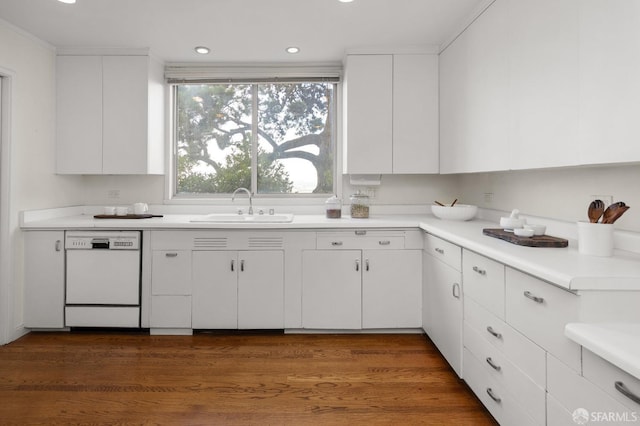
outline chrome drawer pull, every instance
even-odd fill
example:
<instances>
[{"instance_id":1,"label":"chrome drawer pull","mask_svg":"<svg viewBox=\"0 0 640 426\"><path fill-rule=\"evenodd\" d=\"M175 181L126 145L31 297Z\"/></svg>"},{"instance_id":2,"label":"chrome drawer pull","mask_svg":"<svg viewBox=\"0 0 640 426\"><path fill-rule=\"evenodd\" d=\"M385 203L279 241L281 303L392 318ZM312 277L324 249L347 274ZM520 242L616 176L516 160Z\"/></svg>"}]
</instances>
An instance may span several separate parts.
<instances>
[{"instance_id":1,"label":"chrome drawer pull","mask_svg":"<svg viewBox=\"0 0 640 426\"><path fill-rule=\"evenodd\" d=\"M173 252L171 253L166 253L165 256L170 258L177 257L178 255L178 253Z\"/></svg>"},{"instance_id":2,"label":"chrome drawer pull","mask_svg":"<svg viewBox=\"0 0 640 426\"><path fill-rule=\"evenodd\" d=\"M357 260L355 262L355 269L356 271L360 271L360 262L361 261Z\"/></svg>"},{"instance_id":3,"label":"chrome drawer pull","mask_svg":"<svg viewBox=\"0 0 640 426\"><path fill-rule=\"evenodd\" d=\"M544 302L544 298L535 296L530 292L528 291L524 291L524 296L534 301L534 302L542 304Z\"/></svg>"},{"instance_id":4,"label":"chrome drawer pull","mask_svg":"<svg viewBox=\"0 0 640 426\"><path fill-rule=\"evenodd\" d=\"M474 271L481 275L486 275L486 270L481 269L476 266L473 266L473 271Z\"/></svg>"},{"instance_id":5,"label":"chrome drawer pull","mask_svg":"<svg viewBox=\"0 0 640 426\"><path fill-rule=\"evenodd\" d=\"M370 270L369 259L366 259L365 262L365 270L368 271Z\"/></svg>"},{"instance_id":6,"label":"chrome drawer pull","mask_svg":"<svg viewBox=\"0 0 640 426\"><path fill-rule=\"evenodd\" d=\"M231 272L235 272L235 260L231 260L231 265L230 263L231 268Z\"/></svg>"},{"instance_id":7,"label":"chrome drawer pull","mask_svg":"<svg viewBox=\"0 0 640 426\"><path fill-rule=\"evenodd\" d=\"M245 262L244 260L240 260L240 271L243 272L244 272L245 269L244 264L245 266Z\"/></svg>"},{"instance_id":8,"label":"chrome drawer pull","mask_svg":"<svg viewBox=\"0 0 640 426\"><path fill-rule=\"evenodd\" d=\"M454 298L459 299L460 299L460 287L459 283L454 283L452 286L452 294ZM456 290L457 288L457 292Z\"/></svg>"},{"instance_id":9,"label":"chrome drawer pull","mask_svg":"<svg viewBox=\"0 0 640 426\"><path fill-rule=\"evenodd\" d=\"M486 329L490 334L499 339L503 338L502 337L501 333L496 332L491 326L488 326Z\"/></svg>"},{"instance_id":10,"label":"chrome drawer pull","mask_svg":"<svg viewBox=\"0 0 640 426\"><path fill-rule=\"evenodd\" d=\"M640 404L640 397L634 394L631 390L627 389L623 382L619 381L615 381L615 388L621 393L628 398L636 403Z\"/></svg>"},{"instance_id":11,"label":"chrome drawer pull","mask_svg":"<svg viewBox=\"0 0 640 426\"><path fill-rule=\"evenodd\" d=\"M55 251L59 252L60 250L61 252L61 240L56 240L55 245Z\"/></svg>"},{"instance_id":12,"label":"chrome drawer pull","mask_svg":"<svg viewBox=\"0 0 640 426\"><path fill-rule=\"evenodd\" d=\"M342 246L343 244L343 242L341 241L335 241L331 242L331 245L334 246Z\"/></svg>"},{"instance_id":13,"label":"chrome drawer pull","mask_svg":"<svg viewBox=\"0 0 640 426\"><path fill-rule=\"evenodd\" d=\"M379 240L379 245L383 245L384 246L389 245L392 243L388 240L381 240L380 242Z\"/></svg>"},{"instance_id":14,"label":"chrome drawer pull","mask_svg":"<svg viewBox=\"0 0 640 426\"><path fill-rule=\"evenodd\" d=\"M486 392L495 402L500 403L501 403L501 398L498 397L494 394L492 389L491 388L487 388Z\"/></svg>"},{"instance_id":15,"label":"chrome drawer pull","mask_svg":"<svg viewBox=\"0 0 640 426\"><path fill-rule=\"evenodd\" d=\"M355 235L359 235L360 236L368 234L366 230L357 230L353 233L355 233Z\"/></svg>"},{"instance_id":16,"label":"chrome drawer pull","mask_svg":"<svg viewBox=\"0 0 640 426\"><path fill-rule=\"evenodd\" d=\"M434 250L438 253L443 255L444 254L444 250L440 248L435 248Z\"/></svg>"},{"instance_id":17,"label":"chrome drawer pull","mask_svg":"<svg viewBox=\"0 0 640 426\"><path fill-rule=\"evenodd\" d=\"M486 361L494 370L499 371L501 370L501 366L495 364L492 359L491 357L487 357L486 360Z\"/></svg>"}]
</instances>

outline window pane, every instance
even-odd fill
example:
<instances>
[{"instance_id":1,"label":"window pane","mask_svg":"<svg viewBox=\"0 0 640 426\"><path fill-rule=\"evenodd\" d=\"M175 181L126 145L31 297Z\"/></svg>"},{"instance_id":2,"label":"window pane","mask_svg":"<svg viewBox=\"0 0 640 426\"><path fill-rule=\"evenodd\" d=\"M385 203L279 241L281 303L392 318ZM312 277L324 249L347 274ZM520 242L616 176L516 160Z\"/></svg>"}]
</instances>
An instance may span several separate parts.
<instances>
[{"instance_id":1,"label":"window pane","mask_svg":"<svg viewBox=\"0 0 640 426\"><path fill-rule=\"evenodd\" d=\"M177 175L176 194L224 193L231 193L238 187L250 188L251 182L250 164L251 160L252 86L236 84L195 84L193 85L179 85L176 91L177 109L176 113Z\"/></svg>"},{"instance_id":2,"label":"window pane","mask_svg":"<svg viewBox=\"0 0 640 426\"><path fill-rule=\"evenodd\" d=\"M334 192L333 185L333 99L334 85L330 83L275 83L259 85L258 96L258 193L318 193L325 194Z\"/></svg>"}]
</instances>

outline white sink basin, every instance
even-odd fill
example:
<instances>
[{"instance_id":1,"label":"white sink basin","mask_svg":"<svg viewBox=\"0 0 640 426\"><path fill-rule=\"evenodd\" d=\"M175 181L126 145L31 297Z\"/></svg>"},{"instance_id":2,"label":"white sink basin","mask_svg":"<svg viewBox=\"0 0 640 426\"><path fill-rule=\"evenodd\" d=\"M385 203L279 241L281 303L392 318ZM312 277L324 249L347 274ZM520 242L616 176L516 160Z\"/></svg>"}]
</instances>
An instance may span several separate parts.
<instances>
[{"instance_id":1,"label":"white sink basin","mask_svg":"<svg viewBox=\"0 0 640 426\"><path fill-rule=\"evenodd\" d=\"M222 223L289 223L293 221L294 214L276 214L270 215L266 214L262 215L216 214L211 214L198 217L190 220L190 222Z\"/></svg>"}]
</instances>

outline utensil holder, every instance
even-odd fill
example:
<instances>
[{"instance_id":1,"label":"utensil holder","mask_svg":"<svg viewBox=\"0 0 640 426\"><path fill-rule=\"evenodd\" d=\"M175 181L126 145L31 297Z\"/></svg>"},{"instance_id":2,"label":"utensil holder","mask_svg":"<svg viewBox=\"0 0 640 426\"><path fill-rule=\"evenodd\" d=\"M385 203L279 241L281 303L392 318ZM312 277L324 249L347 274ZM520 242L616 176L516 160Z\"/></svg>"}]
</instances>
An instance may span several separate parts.
<instances>
[{"instance_id":1,"label":"utensil holder","mask_svg":"<svg viewBox=\"0 0 640 426\"><path fill-rule=\"evenodd\" d=\"M608 257L613 255L614 242L613 233L613 224L608 224L584 222L578 222L578 250L580 254L604 257Z\"/></svg>"}]
</instances>

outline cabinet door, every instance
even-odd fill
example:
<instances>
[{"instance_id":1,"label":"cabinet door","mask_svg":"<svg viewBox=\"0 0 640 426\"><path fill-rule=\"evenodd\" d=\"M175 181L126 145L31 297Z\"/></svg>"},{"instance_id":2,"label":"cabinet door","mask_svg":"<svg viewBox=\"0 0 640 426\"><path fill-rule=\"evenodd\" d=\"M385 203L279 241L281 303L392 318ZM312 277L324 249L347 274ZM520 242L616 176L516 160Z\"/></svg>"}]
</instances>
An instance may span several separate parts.
<instances>
[{"instance_id":1,"label":"cabinet door","mask_svg":"<svg viewBox=\"0 0 640 426\"><path fill-rule=\"evenodd\" d=\"M376 173L391 174L392 170L392 80L393 70L392 55L348 55L346 63L345 94L346 105L344 125L346 133L345 148L346 152L344 166L345 173L357 174Z\"/></svg>"},{"instance_id":2,"label":"cabinet door","mask_svg":"<svg viewBox=\"0 0 640 426\"><path fill-rule=\"evenodd\" d=\"M102 76L102 56L58 56L56 60L57 101L56 106L56 172L64 174L102 174L102 149L103 145L102 130L102 103L103 99Z\"/></svg>"},{"instance_id":3,"label":"cabinet door","mask_svg":"<svg viewBox=\"0 0 640 426\"><path fill-rule=\"evenodd\" d=\"M438 173L439 169L438 77L438 55L415 54L417 55L393 55L393 174Z\"/></svg>"},{"instance_id":4,"label":"cabinet door","mask_svg":"<svg viewBox=\"0 0 640 426\"><path fill-rule=\"evenodd\" d=\"M357 250L305 250L303 254L302 301L302 320L304 328L331 329L361 329L361 252Z\"/></svg>"},{"instance_id":5,"label":"cabinet door","mask_svg":"<svg viewBox=\"0 0 640 426\"><path fill-rule=\"evenodd\" d=\"M282 251L240 251L238 257L239 261L238 284L238 329L284 329L284 264Z\"/></svg>"},{"instance_id":6,"label":"cabinet door","mask_svg":"<svg viewBox=\"0 0 640 426\"><path fill-rule=\"evenodd\" d=\"M362 303L362 328L416 328L421 326L421 288L422 280L420 274L422 267L421 250L365 250L363 254Z\"/></svg>"},{"instance_id":7,"label":"cabinet door","mask_svg":"<svg viewBox=\"0 0 640 426\"><path fill-rule=\"evenodd\" d=\"M499 0L494 3L448 47L440 54L440 173L472 172L504 170L509 170L508 118L509 114L509 68L507 27L508 17L508 3L503 0Z\"/></svg>"},{"instance_id":8,"label":"cabinet door","mask_svg":"<svg viewBox=\"0 0 640 426\"><path fill-rule=\"evenodd\" d=\"M238 325L238 291L237 278L239 269L236 251L193 251L192 256L193 276L192 283L193 287L192 310L192 326L196 329L236 329Z\"/></svg>"},{"instance_id":9,"label":"cabinet door","mask_svg":"<svg viewBox=\"0 0 640 426\"><path fill-rule=\"evenodd\" d=\"M462 376L462 346L463 312L461 278L460 272L430 255L426 255L424 269L425 290L427 295L423 303L423 309L427 312L424 316L425 320L425 331L457 374Z\"/></svg>"},{"instance_id":10,"label":"cabinet door","mask_svg":"<svg viewBox=\"0 0 640 426\"><path fill-rule=\"evenodd\" d=\"M152 295L191 295L191 252L186 250L154 250L152 256Z\"/></svg>"},{"instance_id":11,"label":"cabinet door","mask_svg":"<svg viewBox=\"0 0 640 426\"><path fill-rule=\"evenodd\" d=\"M509 0L509 33L507 38L509 42L510 126L509 137L511 149L511 168L518 169L563 166L578 164L577 134L578 119L578 4L582 0ZM605 68L605 62L599 62L598 67Z\"/></svg>"},{"instance_id":12,"label":"cabinet door","mask_svg":"<svg viewBox=\"0 0 640 426\"><path fill-rule=\"evenodd\" d=\"M103 61L103 174L142 174L147 172L148 110L148 76L149 58L145 56L104 56Z\"/></svg>"},{"instance_id":13,"label":"cabinet door","mask_svg":"<svg viewBox=\"0 0 640 426\"><path fill-rule=\"evenodd\" d=\"M586 164L640 161L640 121L637 116L640 105L640 18L640 3L636 0L580 0L579 45L580 77L580 118L579 129L580 151L580 163Z\"/></svg>"},{"instance_id":14,"label":"cabinet door","mask_svg":"<svg viewBox=\"0 0 640 426\"><path fill-rule=\"evenodd\" d=\"M64 328L64 291L65 287L64 264L64 231L30 231L25 233L25 308L24 319L25 327L42 328Z\"/></svg>"}]
</instances>

